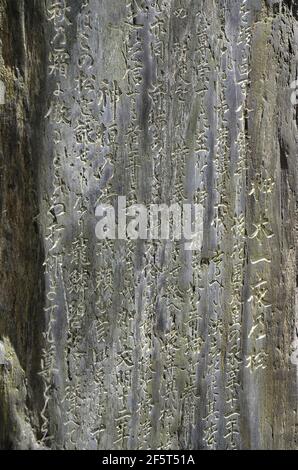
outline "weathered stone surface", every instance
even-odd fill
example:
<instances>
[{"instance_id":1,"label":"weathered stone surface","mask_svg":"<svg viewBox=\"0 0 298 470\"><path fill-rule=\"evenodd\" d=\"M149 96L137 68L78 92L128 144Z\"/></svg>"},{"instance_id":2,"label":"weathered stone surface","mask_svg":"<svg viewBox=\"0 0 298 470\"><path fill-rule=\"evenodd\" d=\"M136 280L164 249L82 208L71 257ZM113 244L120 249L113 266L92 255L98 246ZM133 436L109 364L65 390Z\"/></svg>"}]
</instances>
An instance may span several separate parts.
<instances>
[{"instance_id":1,"label":"weathered stone surface","mask_svg":"<svg viewBox=\"0 0 298 470\"><path fill-rule=\"evenodd\" d=\"M5 104L0 106L0 283L0 330L1 340L8 341L15 360L16 370L12 372L16 385L9 391L7 379L10 375L1 364L0 377L1 390L0 409L0 439L1 447L19 447L28 442L29 436L24 437L24 443L21 443L14 424L16 411L12 411L9 402L19 400L17 408L24 416L26 404L30 410L30 421L36 432L37 437L42 435L37 431L41 425L40 413L43 406L43 386L41 378L38 374L40 370L41 353L45 323L43 311L44 297L44 280L43 269L44 251L37 217L39 213L38 192L38 166L42 151L42 135L44 98L43 91L46 75L45 41L42 26L44 22L44 11L38 6L41 2L25 2L17 0L0 1L0 81L6 85ZM18 388L25 377L27 382L27 393Z\"/></svg>"},{"instance_id":2,"label":"weathered stone surface","mask_svg":"<svg viewBox=\"0 0 298 470\"><path fill-rule=\"evenodd\" d=\"M110 449L297 449L297 320L295 310L296 272L296 182L297 132L295 98L298 35L296 3L255 0L70 0L52 1L0 0L0 79L6 95L0 111L0 448ZM98 204L117 204L117 196L126 196L127 204L198 203L204 207L202 248L187 252L182 241L156 240L98 240L95 233Z\"/></svg>"}]
</instances>

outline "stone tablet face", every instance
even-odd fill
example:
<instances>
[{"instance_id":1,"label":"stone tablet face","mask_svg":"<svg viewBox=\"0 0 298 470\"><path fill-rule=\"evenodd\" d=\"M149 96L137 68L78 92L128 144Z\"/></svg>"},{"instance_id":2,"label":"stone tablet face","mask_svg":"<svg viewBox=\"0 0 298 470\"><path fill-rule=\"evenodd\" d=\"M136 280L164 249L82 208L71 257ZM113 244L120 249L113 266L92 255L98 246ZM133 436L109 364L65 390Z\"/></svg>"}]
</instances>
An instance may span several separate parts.
<instances>
[{"instance_id":1,"label":"stone tablet face","mask_svg":"<svg viewBox=\"0 0 298 470\"><path fill-rule=\"evenodd\" d=\"M0 448L29 449L191 449L297 449L297 409L298 321L296 305L296 241L297 75L298 17L296 5L290 1L223 0L51 0L31 2L0 0L0 268L0 423Z\"/></svg>"}]
</instances>

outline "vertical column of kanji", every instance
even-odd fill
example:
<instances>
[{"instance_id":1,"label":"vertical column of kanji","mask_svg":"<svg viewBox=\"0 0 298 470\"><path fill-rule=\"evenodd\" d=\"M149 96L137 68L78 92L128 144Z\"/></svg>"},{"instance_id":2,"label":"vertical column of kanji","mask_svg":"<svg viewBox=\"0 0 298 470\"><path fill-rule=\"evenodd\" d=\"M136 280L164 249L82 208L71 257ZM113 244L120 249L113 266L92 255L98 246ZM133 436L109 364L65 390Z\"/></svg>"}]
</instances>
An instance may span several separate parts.
<instances>
[{"instance_id":1,"label":"vertical column of kanji","mask_svg":"<svg viewBox=\"0 0 298 470\"><path fill-rule=\"evenodd\" d=\"M155 239L161 236L160 235L149 240L146 259L148 307L143 314L149 317L145 322L146 335L149 340L150 361L145 372L148 381L146 398L150 404L150 408L145 408L145 399L143 403L142 419L146 419L148 427L147 444L148 448L167 448L169 440L167 421L171 420L174 410L169 395L169 391L173 386L171 357L168 353L167 347L168 319L166 318L165 303L167 260L166 242ZM154 8L150 8L150 31L151 75L152 85L148 84L150 105L150 112L148 116L148 128L150 132L152 159L151 202L157 204L170 200L170 194L165 195L162 188L165 177L163 165L166 158L166 143L169 123L167 117L168 67L168 59L170 52L166 46L169 36L168 30L171 2L157 1ZM156 230L160 233L160 222L158 220Z\"/></svg>"},{"instance_id":2,"label":"vertical column of kanji","mask_svg":"<svg viewBox=\"0 0 298 470\"><path fill-rule=\"evenodd\" d=\"M119 406L119 402L126 393L120 386L117 390L117 377L115 369L115 332L118 322L118 313L112 300L117 294L120 302L122 295L120 284L116 290L114 285L115 263L115 241L111 240L115 234L107 232L106 237L100 236L96 229L97 240L94 248L95 266L95 293L96 297L94 327L97 346L95 351L94 378L97 385L93 399L94 423L92 427L92 431L97 442L97 448L102 449L115 448L114 444L117 424L116 420ZM107 58L112 54L113 43L104 42L104 31L108 35L119 33L118 27L111 22L107 28L106 9L103 3L94 1L92 15L100 33L97 44L93 44L99 49L97 57L98 68L97 77L98 85L102 88L98 97L93 97L99 104L99 115L102 121L102 144L99 150L94 167L95 178L97 182L96 197L93 202L95 208L100 205L112 204L115 208L115 191L113 185L113 178L115 177L116 161L115 149L116 149L117 130L115 120L118 109L119 89L113 75L105 66L103 50ZM122 262L124 257L119 254L119 266ZM121 274L116 278L121 281Z\"/></svg>"},{"instance_id":3,"label":"vertical column of kanji","mask_svg":"<svg viewBox=\"0 0 298 470\"><path fill-rule=\"evenodd\" d=\"M201 62L197 45L199 25L204 19L202 6L196 2L180 1L172 4L169 31L169 42L168 61L166 102L167 120L167 129L165 135L165 154L161 162L161 175L168 175L161 179L161 192L162 202L180 207L183 224L181 239L166 245L161 252L162 268L162 278L166 279L164 293L165 317L167 321L167 329L165 339L166 358L164 378L165 398L164 409L166 436L166 445L170 448L191 448L195 409L198 403L196 384L196 374L198 355L201 345L199 330L199 314L197 309L200 296L199 289L200 274L197 268L197 263L201 247L198 240L199 245L188 252L185 245L187 223L191 227L196 217L202 217L194 209L194 204L204 205L204 192L199 180L201 169L198 164L197 131L201 109L201 92L198 80L198 66ZM186 212L184 204L191 208L192 215ZM168 95L172 96L169 103Z\"/></svg>"},{"instance_id":4,"label":"vertical column of kanji","mask_svg":"<svg viewBox=\"0 0 298 470\"><path fill-rule=\"evenodd\" d=\"M63 175L63 168L65 156L64 129L70 125L69 112L65 90L70 56L67 50L66 38L69 22L67 16L69 10L65 0L48 0L46 7L49 25L48 30L49 34L48 81L51 92L49 109L46 116L47 120L46 127L46 140L49 152L54 157L46 172L50 182L48 192L43 200L42 223L44 231L45 249L45 263L46 303L44 309L47 327L45 334L45 344L40 372L44 382L44 407L42 413L42 442L55 447L56 442L62 439L62 426L59 408L61 397L61 376L59 376L59 356L57 340L61 326L61 282L61 271L63 249L61 240L64 229L63 216L65 212L65 203L64 199L65 179Z\"/></svg>"},{"instance_id":5,"label":"vertical column of kanji","mask_svg":"<svg viewBox=\"0 0 298 470\"><path fill-rule=\"evenodd\" d=\"M139 3L132 1L127 5L129 14L129 34L126 48L127 54L127 73L130 101L131 118L127 135L131 176L130 192L127 199L130 205L141 203L146 205L150 202L152 181L150 137L149 138L148 121L151 107L150 98L153 65L151 24L153 23L155 5L148 1ZM151 448L149 434L151 430L150 413L150 405L151 393L150 378L151 338L153 311L149 297L151 290L152 275L151 248L144 239L127 242L128 252L133 252L133 256L129 261L129 269L128 274L133 277L134 316L131 320L130 340L132 345L132 365L131 376L132 382L130 395L131 399L131 415L129 423L129 448Z\"/></svg>"},{"instance_id":6,"label":"vertical column of kanji","mask_svg":"<svg viewBox=\"0 0 298 470\"><path fill-rule=\"evenodd\" d=\"M204 184L202 193L205 210L205 223L203 248L200 263L197 267L202 273L204 289L199 307L202 312L201 330L204 342L199 370L203 371L205 366L204 381L201 391L201 421L199 425L201 432L197 445L204 448L213 449L217 448L219 428L219 418L221 399L221 349L223 317L221 304L222 288L222 279L219 267L222 255L221 250L221 234L222 228L217 218L217 206L219 195L219 181L222 176L219 171L219 162L218 141L221 122L222 104L220 100L221 88L221 49L225 43L222 30L223 17L224 13L217 7L211 11L207 10L203 25L199 23L198 28L203 46L202 58L199 67L204 87L199 93L204 96L201 105L204 110L204 121L198 131L204 134L204 145L198 145L197 154L198 164L201 168L199 176L199 183L203 179ZM198 140L202 141L199 133Z\"/></svg>"},{"instance_id":7,"label":"vertical column of kanji","mask_svg":"<svg viewBox=\"0 0 298 470\"><path fill-rule=\"evenodd\" d=\"M161 213L161 218L157 220L157 237L151 244L152 250L149 254L154 263L152 271L154 282L151 295L153 312L152 357L152 372L150 384L152 388L151 447L173 448L186 447L190 439L190 434L195 391L195 356L200 340L197 332L192 333L189 323L196 314L196 304L199 293L192 287L191 257L178 240L160 240L161 228L165 214ZM151 93L152 109L149 118L150 135L152 139L153 159L152 201L156 204L166 204L172 210L176 204L180 209L184 202L193 203L195 198L192 178L194 170L193 154L195 143L193 128L196 124L198 111L193 84L193 42L195 15L188 15L188 2L173 3L162 1L156 4L157 15L152 28L154 35L152 50L156 65L156 72L153 89Z\"/></svg>"},{"instance_id":8,"label":"vertical column of kanji","mask_svg":"<svg viewBox=\"0 0 298 470\"><path fill-rule=\"evenodd\" d=\"M226 67L227 80L226 97L228 108L226 116L229 122L229 139L230 145L228 170L230 191L228 232L226 233L230 262L229 279L226 279L229 284L229 298L225 308L226 331L228 336L225 384L224 433L224 445L230 449L241 448L242 444L241 440L239 419L240 415L240 401L239 397L241 386L240 372L242 363L241 344L241 334L243 317L242 313L245 255L245 210L247 151L245 132L246 105L248 77L248 62L250 42L250 12L245 1L237 6L237 10L232 8L230 13L227 17L227 24L226 33L228 41L226 59Z\"/></svg>"},{"instance_id":9,"label":"vertical column of kanji","mask_svg":"<svg viewBox=\"0 0 298 470\"><path fill-rule=\"evenodd\" d=\"M98 119L101 113L102 96L100 86L96 79L98 65L94 58L94 50L97 45L97 37L93 29L93 15L96 5L85 1L78 5L63 0L49 4L48 9L50 18L54 25L54 31L50 56L50 80L53 75L53 99L47 114L49 149L53 145L54 161L54 174L48 173L52 185L50 197L55 202L48 212L48 218L45 222L57 236L47 248L49 256L55 256L56 265L52 265L48 274L50 278L50 286L55 284L55 291L50 287L47 295L55 304L56 316L52 322L50 343L56 347L52 363L53 367L51 392L48 402L51 406L48 411L51 427L55 429L54 445L69 448L96 448L97 419L94 395L99 401L99 386L94 377L94 359L98 344L92 328L96 320L95 313L95 260L93 254L95 242L94 204L98 196L97 179L97 170L104 157L100 153L103 138L102 124ZM47 233L44 238L49 239Z\"/></svg>"},{"instance_id":10,"label":"vertical column of kanji","mask_svg":"<svg viewBox=\"0 0 298 470\"><path fill-rule=\"evenodd\" d=\"M121 339L117 336L118 316L118 310L114 300L121 302L121 274L117 275L118 285L115 289L115 274L117 270L117 257L114 240L116 233L106 232L106 236L98 232L96 226L96 235L98 239L95 244L93 254L95 261L95 308L94 329L97 346L95 350L94 379L96 383L95 393L92 399L92 404L94 419L92 426L92 433L96 440L98 449L114 449L119 403L126 391L117 387L117 375L115 366L117 341ZM111 60L118 58L114 37L117 33L121 42L121 33L118 25L114 23L109 15L113 8L117 19L115 10L118 6L95 0L90 2L90 12L95 29L99 32L98 37L93 36L93 45L97 52L96 57L97 71L96 75L97 85L100 89L99 94L92 99L99 104L98 116L101 120L101 145L94 157L93 167L96 184L94 191L93 207L97 216L97 206L111 205L116 208L115 196L117 192L113 184L117 167L116 156L118 133L116 122L121 91L118 84L117 75L123 70L110 70L106 64ZM119 265L122 265L122 258L119 254Z\"/></svg>"},{"instance_id":11,"label":"vertical column of kanji","mask_svg":"<svg viewBox=\"0 0 298 470\"><path fill-rule=\"evenodd\" d=\"M217 218L216 209L218 201L218 180L221 176L218 172L218 151L217 144L222 106L219 97L221 91L219 82L221 70L221 48L225 42L223 38L222 25L222 13L218 5L214 8L208 1L200 10L198 17L196 40L196 57L197 67L196 86L198 103L200 112L196 129L196 138L195 153L197 173L197 197L204 206L204 228L202 248L201 252L195 254L193 263L197 289L199 293L199 300L197 306L198 333L200 344L197 362L197 399L192 437L192 444L194 448L216 448L218 435L218 419L221 396L219 386L221 378L221 373L219 368L222 327L221 290L222 286L221 273L218 268L221 258L221 228Z\"/></svg>"},{"instance_id":12,"label":"vertical column of kanji","mask_svg":"<svg viewBox=\"0 0 298 470\"><path fill-rule=\"evenodd\" d=\"M251 109L249 122L253 122L254 129L248 128L250 140L250 155L248 171L248 179L250 183L248 189L247 231L248 239L248 261L246 283L247 293L244 308L246 325L245 329L244 346L245 360L244 385L249 404L250 414L255 416L258 423L260 423L260 407L264 375L264 370L267 366L268 354L266 348L266 318L272 308L268 298L268 283L271 261L271 254L270 241L274 236L268 209L272 203L272 194L275 184L272 171L268 165L264 165L266 149L266 137L258 132L257 126L268 126L268 114L269 108L264 112L263 96L266 92L264 84L256 90L256 85L259 81L261 74L266 74L266 60L264 63L264 54L268 54L266 43L271 31L273 18L269 16L267 25L255 26L259 30L258 47L254 41L252 55L251 93L249 97L248 105ZM260 433L255 424L248 418L249 440L249 446L257 449L260 445ZM256 46L261 52L256 58L255 51ZM269 66L274 71L274 63ZM272 101L270 106L275 107ZM274 93L278 94L276 88Z\"/></svg>"},{"instance_id":13,"label":"vertical column of kanji","mask_svg":"<svg viewBox=\"0 0 298 470\"><path fill-rule=\"evenodd\" d=\"M152 448L180 448L179 437L181 430L181 417L184 406L181 399L185 383L185 375L186 361L183 355L179 353L179 342L183 333L183 321L184 288L181 289L179 266L181 259L180 241L166 240L162 239L162 226L166 217L161 209L151 233L151 238L146 255L147 264L146 271L151 263L150 275L148 277L148 310L150 314L145 326L150 340L151 360L146 374L149 380L149 393L151 409L143 410L143 414L147 415L148 431L148 445ZM184 140L185 127L181 126L182 103L186 98L179 93L179 87L184 87L184 95L186 91L187 83L182 81L186 70L186 50L184 45L182 57L179 41L186 29L187 22L185 9L176 7L170 1L157 1L154 9L149 8L152 20L150 25L152 62L152 86L149 94L151 106L148 118L148 125L152 151L152 168L151 197L152 203L159 205L165 204L170 210L177 202L179 211L183 202L183 179L187 150ZM179 65L182 61L183 69L180 74ZM169 95L173 97L169 103Z\"/></svg>"},{"instance_id":14,"label":"vertical column of kanji","mask_svg":"<svg viewBox=\"0 0 298 470\"><path fill-rule=\"evenodd\" d=\"M194 265L198 281L198 289L201 293L198 311L201 315L200 327L201 343L198 367L198 393L201 398L196 411L196 427L193 434L193 445L211 449L227 447L235 448L239 447L239 410L238 395L239 387L242 289L243 282L244 226L245 160L245 146L244 119L248 68L249 38L246 1L239 5L226 4L224 10L219 6L215 9L208 4L200 14L200 22L198 26L198 95L202 112L197 130L196 151L197 158L199 195L205 206L204 238L201 256ZM223 361L223 354L227 348L229 361Z\"/></svg>"},{"instance_id":15,"label":"vertical column of kanji","mask_svg":"<svg viewBox=\"0 0 298 470\"><path fill-rule=\"evenodd\" d=\"M243 376L243 384L247 408L245 416L246 438L246 445L255 448L292 448L295 444L295 415L297 406L295 402L292 387L296 373L290 363L290 345L293 332L291 327L294 323L294 289L295 283L293 254L294 250L294 234L292 222L295 210L294 193L295 181L292 163L296 154L295 131L293 124L290 94L290 84L296 72L293 54L293 18L287 7L281 5L278 10L263 6L257 14L256 21L266 13L266 21L256 22L252 42L251 69L250 77L251 81L248 103L249 113L247 127L249 136L250 156L248 170L247 229L248 241L247 245L248 259L245 282L247 293L244 306L245 323L244 327L243 350L245 357Z\"/></svg>"},{"instance_id":16,"label":"vertical column of kanji","mask_svg":"<svg viewBox=\"0 0 298 470\"><path fill-rule=\"evenodd\" d=\"M146 446L148 427L148 421L144 420L142 412L149 408L148 386L147 373L150 353L149 336L146 328L147 324L151 325L150 315L146 315L148 280L151 267L145 258L146 244L145 240L130 240L129 236L125 244L125 257L123 319L121 330L122 334L121 363L118 367L119 373L119 385L125 387L125 391L118 428L118 433L122 429L122 438L118 445L123 448L134 449ZM144 27L144 21L141 9L134 1L129 1L126 6L126 17L124 25L126 33L123 51L125 57L126 67L125 74L127 107L129 114L123 138L127 154L126 173L126 198L127 206L133 206L137 208L137 204L145 201L139 189L139 181L146 176L140 173L141 159L147 157L141 150L141 138L140 121L138 110L144 80L143 71L144 55L143 57L144 40L142 34ZM129 211L127 215L135 214Z\"/></svg>"},{"instance_id":17,"label":"vertical column of kanji","mask_svg":"<svg viewBox=\"0 0 298 470\"><path fill-rule=\"evenodd\" d=\"M204 430L205 444L207 448L214 449L223 448L224 410L224 371L222 359L222 355L225 348L226 337L224 333L224 261L229 262L225 259L224 246L223 246L226 227L225 229L228 202L226 188L226 178L228 163L228 154L229 150L228 137L228 128L229 122L226 116L228 109L226 93L226 45L224 11L219 13L220 24L219 27L220 33L218 37L219 56L217 58L219 66L217 73L217 102L216 106L217 124L216 154L214 163L217 176L215 183L216 192L215 211L215 218L216 236L217 244L216 249L211 259L212 277L210 283L213 287L214 297L213 301L216 317L214 321L215 335L214 341L218 347L215 359L217 367L213 370L213 382L214 386L213 391L214 409L213 420L208 427Z\"/></svg>"},{"instance_id":18,"label":"vertical column of kanji","mask_svg":"<svg viewBox=\"0 0 298 470\"><path fill-rule=\"evenodd\" d=\"M153 310L154 282L153 278L154 266L152 259L152 244L142 240L127 240L127 255L132 255L128 260L126 278L126 291L133 300L135 313L131 323L131 334L133 349L132 361L131 414L129 425L129 448L151 448L151 427L152 391L151 374L152 340ZM151 26L154 18L155 4L151 7L150 2L143 2L142 7L146 6L146 10L131 0L127 5L128 16L127 20L128 32L125 48L127 60L127 71L128 95L130 102L130 121L125 137L127 144L129 166L130 190L127 196L127 204L130 205L139 203L148 204L150 200L149 188L151 183L150 155L151 151L144 139L144 124L147 118L145 103L146 98L142 101L147 92L151 93L151 76L150 63L153 70ZM143 167L147 165L148 171ZM129 287L130 279L133 280ZM142 107L144 111L140 114ZM146 150L143 144L147 145Z\"/></svg>"},{"instance_id":19,"label":"vertical column of kanji","mask_svg":"<svg viewBox=\"0 0 298 470\"><path fill-rule=\"evenodd\" d=\"M164 329L163 336L161 336L162 354L161 358L163 368L161 376L162 418L162 436L161 445L169 449L178 448L186 445L184 431L184 414L187 414L187 387L190 380L187 371L190 366L187 356L188 338L186 334L189 309L189 296L193 295L189 287L189 261L191 257L190 253L185 253L183 244L184 236L182 231L180 240L175 240L172 233L170 243L166 241L159 246L160 273L158 281L164 288L158 290L158 300L160 305L159 320ZM163 147L159 164L156 169L160 174L160 202L165 203L171 207L179 207L180 214L183 219L183 203L193 203L188 198L187 180L188 176L188 162L191 143L188 139L188 128L193 110L190 104L193 98L193 87L191 74L192 54L193 17L188 16L186 2L173 2L171 6L169 23L168 39L164 38L164 54L169 68L164 72L164 66L160 64L160 83L165 82L162 97L164 103L165 115L163 119L160 137ZM169 95L173 97L169 104Z\"/></svg>"},{"instance_id":20,"label":"vertical column of kanji","mask_svg":"<svg viewBox=\"0 0 298 470\"><path fill-rule=\"evenodd\" d=\"M69 184L72 189L72 198L73 215L69 222L69 238L72 242L65 260L65 277L71 309L71 320L67 356L69 379L67 398L68 407L68 448L113 448L115 439L119 406L123 395L118 391L117 364L119 348L122 342L119 332L127 333L127 328L121 326L122 278L120 249L114 239L116 235L115 230L103 232L95 222L95 216L100 215L98 208L108 204L116 208L115 196L118 190L115 171L121 168L118 138L122 129L118 124L119 114L123 111L118 77L125 74L122 68L108 62L119 60L120 52L115 55L110 53L121 38L108 36L115 34L118 27L110 22L113 5L93 0L83 2L77 17L77 45L74 51L73 74L76 85L76 102L74 108L72 146L74 158L69 176ZM123 3L115 18L122 17Z\"/></svg>"},{"instance_id":21,"label":"vertical column of kanji","mask_svg":"<svg viewBox=\"0 0 298 470\"><path fill-rule=\"evenodd\" d=\"M100 27L99 43L103 49L98 75L102 92L100 103L100 114L102 119L103 145L100 154L101 159L97 176L99 189L95 204L104 207L107 203L116 210L114 234L106 232L104 236L99 223L96 230L99 239L94 250L98 261L96 265L96 328L99 345L97 355L96 376L101 385L97 406L98 420L97 440L99 448L116 449L135 447L138 405L138 399L134 395L133 389L138 389L138 377L133 375L133 369L140 360L134 357L134 346L136 334L134 326L136 313L133 254L134 243L126 239L126 229L118 217L118 212L126 220L125 197L135 199L135 161L138 133L135 115L135 97L140 81L134 59L139 46L135 36L136 30L129 5L123 2L95 2L94 6Z\"/></svg>"},{"instance_id":22,"label":"vertical column of kanji","mask_svg":"<svg viewBox=\"0 0 298 470\"><path fill-rule=\"evenodd\" d=\"M93 210L90 194L93 188L93 157L101 143L101 135L100 124L97 119L98 108L96 99L98 95L94 65L94 53L92 47L93 21L92 8L87 0L81 3L76 19L76 35L71 60L71 72L69 78L69 88L72 92L72 115L70 132L64 136L68 159L65 163L67 178L67 185L70 191L67 219L67 235L65 239L65 253L63 261L63 280L65 292L64 299L67 335L63 351L65 382L65 446L69 449L96 448L96 437L92 435L94 418L93 402L96 386L93 375L94 371L93 352L96 347L96 342L90 330L90 325L93 319L92 309L94 302L92 271L92 244L95 237L90 226Z\"/></svg>"},{"instance_id":23,"label":"vertical column of kanji","mask_svg":"<svg viewBox=\"0 0 298 470\"><path fill-rule=\"evenodd\" d=\"M193 365L195 373L192 374L193 379L190 397L191 407L189 412L191 412L189 436L192 448L203 447L203 432L204 427L203 418L206 414L204 410L206 403L205 375L206 363L208 355L208 321L206 311L206 279L208 266L206 262L207 258L202 251L193 253L193 288L197 294L196 304L190 323L191 330L193 335L190 339L190 349L193 355ZM208 78L210 70L208 60L208 46L209 42L208 33L209 27L205 5L201 4L196 17L196 27L194 39L195 43L195 53L194 57L195 69L195 94L199 113L194 133L195 142L194 151L196 165L195 172L195 185L197 192L197 198L204 208L204 220L206 217L206 212L208 204L208 183L207 176L209 147L208 136L208 118L206 107L206 102L208 94ZM202 250L209 236L204 229ZM212 16L216 15L215 9Z\"/></svg>"},{"instance_id":24,"label":"vertical column of kanji","mask_svg":"<svg viewBox=\"0 0 298 470\"><path fill-rule=\"evenodd\" d=\"M217 297L213 294L209 299L208 274L208 251L206 247L212 238L211 229L206 229L205 224L201 226L199 245L191 252L191 256L184 254L182 265L189 266L184 275L188 281L185 299L185 326L184 333L187 339L185 345L186 367L187 379L182 397L183 403L183 410L181 418L181 442L184 448L191 448L195 449L210 445L213 438L215 411L215 400L219 395L215 391L210 378L215 376L214 369L217 360L216 341L216 322L213 317L217 315L215 311ZM194 28L187 33L191 41L186 42L183 47L186 63L192 64L191 73L184 78L186 89L191 88L190 102L192 106L192 110L185 134L185 147L181 155L187 154L187 171L184 177L184 188L186 201L197 204L203 207L203 220L205 221L210 211L208 199L214 190L216 179L210 181L210 172L212 172L212 165L209 131L210 127L209 120L210 113L213 112L213 104L208 108L208 102L210 91L209 83L214 84L211 77L212 67L218 59L217 44L219 40L220 25L218 19L219 13L217 7L213 4L211 10L209 3L201 2L196 10L192 9L192 15L195 19ZM185 10L180 11L180 19L186 12L189 14L188 4L185 4ZM216 124L211 129L216 135ZM185 52L192 49L192 56Z\"/></svg>"},{"instance_id":25,"label":"vertical column of kanji","mask_svg":"<svg viewBox=\"0 0 298 470\"><path fill-rule=\"evenodd\" d=\"M134 243L126 238L126 230L118 215L124 220L127 216L126 207L127 201L135 202L135 161L136 149L135 145L138 133L135 112L135 98L140 80L134 64L136 51L139 47L134 22L133 13L129 2L123 2L117 20L113 16L112 9L110 13L112 33L121 37L116 50L121 58L121 66L111 70L111 76L106 78L106 89L109 96L109 100L114 109L106 124L112 138L110 143L109 154L113 162L114 170L110 197L118 213L116 218L117 226L117 239L113 245L113 257L112 266L110 318L109 322L107 372L113 370L113 376L106 381L109 385L109 397L113 395L114 399L107 402L106 436L104 442L105 448L124 449L135 448L135 442L137 438L137 422L138 398L133 391L138 389L138 370L134 375L136 330L134 326L137 306L135 294L134 257Z\"/></svg>"}]
</instances>

